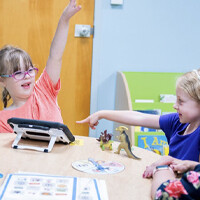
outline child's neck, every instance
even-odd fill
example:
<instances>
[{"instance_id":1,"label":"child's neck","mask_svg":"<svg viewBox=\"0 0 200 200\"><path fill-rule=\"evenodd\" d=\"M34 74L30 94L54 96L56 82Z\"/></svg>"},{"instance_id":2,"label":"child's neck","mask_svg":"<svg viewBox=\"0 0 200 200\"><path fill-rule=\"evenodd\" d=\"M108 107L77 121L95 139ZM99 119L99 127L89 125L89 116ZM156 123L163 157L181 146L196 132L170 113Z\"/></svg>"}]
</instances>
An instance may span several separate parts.
<instances>
[{"instance_id":1,"label":"child's neck","mask_svg":"<svg viewBox=\"0 0 200 200\"><path fill-rule=\"evenodd\" d=\"M183 135L186 135L192 133L200 126L200 122L196 122L194 123L190 123L185 130Z\"/></svg>"},{"instance_id":2,"label":"child's neck","mask_svg":"<svg viewBox=\"0 0 200 200\"><path fill-rule=\"evenodd\" d=\"M14 104L14 102L8 107L3 110L13 110L18 108L22 106L27 102L25 101L18 101L16 102Z\"/></svg>"}]
</instances>

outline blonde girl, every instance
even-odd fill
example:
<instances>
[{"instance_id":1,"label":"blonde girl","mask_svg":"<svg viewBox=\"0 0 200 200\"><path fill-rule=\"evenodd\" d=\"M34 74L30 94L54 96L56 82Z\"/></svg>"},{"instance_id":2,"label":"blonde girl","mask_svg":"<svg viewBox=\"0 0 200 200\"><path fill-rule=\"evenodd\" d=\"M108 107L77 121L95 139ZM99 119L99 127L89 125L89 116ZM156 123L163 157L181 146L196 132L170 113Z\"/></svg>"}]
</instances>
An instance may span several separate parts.
<instances>
[{"instance_id":1,"label":"blonde girl","mask_svg":"<svg viewBox=\"0 0 200 200\"><path fill-rule=\"evenodd\" d=\"M88 123L93 130L98 124L100 119L105 119L122 123L135 126L142 126L157 129L162 129L166 136L169 144L169 155L173 157L178 159L185 160L200 161L200 70L193 70L193 71L186 73L180 77L177 81L176 88L176 94L177 98L176 102L173 106L177 113L168 114L159 116L160 115L156 115L146 114L134 111L111 111L105 110L99 111L91 115L85 119L76 123Z\"/></svg>"}]
</instances>

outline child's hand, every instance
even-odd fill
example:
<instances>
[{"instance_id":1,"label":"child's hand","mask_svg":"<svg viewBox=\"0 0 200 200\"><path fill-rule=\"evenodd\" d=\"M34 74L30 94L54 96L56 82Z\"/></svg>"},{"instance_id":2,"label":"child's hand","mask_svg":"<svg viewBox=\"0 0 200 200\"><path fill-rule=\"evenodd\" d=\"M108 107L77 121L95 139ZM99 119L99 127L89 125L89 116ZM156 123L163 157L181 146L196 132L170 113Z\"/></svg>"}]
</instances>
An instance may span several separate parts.
<instances>
[{"instance_id":1,"label":"child's hand","mask_svg":"<svg viewBox=\"0 0 200 200\"><path fill-rule=\"evenodd\" d=\"M76 0L70 0L70 2L66 8L64 10L62 14L62 19L64 20L68 20L74 15L81 9L81 8L80 4L79 6L76 6Z\"/></svg>"},{"instance_id":2,"label":"child's hand","mask_svg":"<svg viewBox=\"0 0 200 200\"><path fill-rule=\"evenodd\" d=\"M90 127L90 128L95 129L95 125L96 126L100 123L98 122L99 118L99 115L97 111L96 113L95 113L84 119L80 121L76 121L76 123L80 123L80 124L84 123L88 123Z\"/></svg>"},{"instance_id":3,"label":"child's hand","mask_svg":"<svg viewBox=\"0 0 200 200\"><path fill-rule=\"evenodd\" d=\"M155 167L154 165L149 165L151 166L147 166L146 169L143 174L143 178L152 178L153 176L153 171Z\"/></svg>"},{"instance_id":4,"label":"child's hand","mask_svg":"<svg viewBox=\"0 0 200 200\"><path fill-rule=\"evenodd\" d=\"M176 171L178 173L183 173L189 170L190 170L190 161L174 160L170 166L173 170L174 171Z\"/></svg>"},{"instance_id":5,"label":"child's hand","mask_svg":"<svg viewBox=\"0 0 200 200\"><path fill-rule=\"evenodd\" d=\"M143 174L143 178L152 178L153 176L153 170L157 167L155 166L164 165L168 165L172 164L172 163L175 159L173 157L169 156L162 156L159 160L151 164L151 165L146 167L146 169Z\"/></svg>"}]
</instances>

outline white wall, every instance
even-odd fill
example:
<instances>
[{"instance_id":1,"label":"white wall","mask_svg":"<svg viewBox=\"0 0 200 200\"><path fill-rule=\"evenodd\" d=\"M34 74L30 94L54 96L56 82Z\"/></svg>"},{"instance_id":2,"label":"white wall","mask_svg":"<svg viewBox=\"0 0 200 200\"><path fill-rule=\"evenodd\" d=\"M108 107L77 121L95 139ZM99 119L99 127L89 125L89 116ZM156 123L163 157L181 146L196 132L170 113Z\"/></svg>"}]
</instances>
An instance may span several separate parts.
<instances>
[{"instance_id":1,"label":"white wall","mask_svg":"<svg viewBox=\"0 0 200 200\"><path fill-rule=\"evenodd\" d=\"M104 109L115 109L115 97L116 75L116 71L143 71L166 72L185 72L200 67L200 0L124 0L123 6L110 6L110 0L95 0L95 17L94 21L95 31L93 49L92 83L91 88L91 113ZM113 130L113 123L105 120L101 120L99 125L95 131L90 130L90 136L97 137L100 133L106 129L111 133Z\"/></svg>"}]
</instances>

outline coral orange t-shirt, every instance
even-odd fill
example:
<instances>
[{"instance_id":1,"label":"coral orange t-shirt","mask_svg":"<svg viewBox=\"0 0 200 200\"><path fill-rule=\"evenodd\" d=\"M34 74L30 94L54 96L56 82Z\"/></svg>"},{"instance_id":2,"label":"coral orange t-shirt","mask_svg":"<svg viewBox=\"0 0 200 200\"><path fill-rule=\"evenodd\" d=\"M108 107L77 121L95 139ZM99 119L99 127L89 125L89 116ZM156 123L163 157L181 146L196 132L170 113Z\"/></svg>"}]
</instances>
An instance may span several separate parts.
<instances>
[{"instance_id":1,"label":"coral orange t-shirt","mask_svg":"<svg viewBox=\"0 0 200 200\"><path fill-rule=\"evenodd\" d=\"M10 118L14 117L30 119L42 120L58 122L63 123L63 119L62 118L60 109L57 103L57 96L61 85L59 80L55 87L53 84L45 69L44 70L44 71L36 82L34 87L33 94L32 94L24 105L16 109L12 110L4 110L0 111L0 133L9 133L13 132L13 131L9 124L7 124L7 120Z\"/></svg>"}]
</instances>

